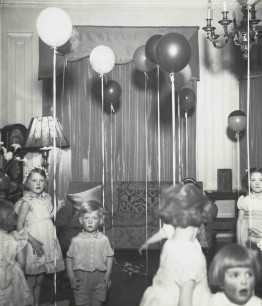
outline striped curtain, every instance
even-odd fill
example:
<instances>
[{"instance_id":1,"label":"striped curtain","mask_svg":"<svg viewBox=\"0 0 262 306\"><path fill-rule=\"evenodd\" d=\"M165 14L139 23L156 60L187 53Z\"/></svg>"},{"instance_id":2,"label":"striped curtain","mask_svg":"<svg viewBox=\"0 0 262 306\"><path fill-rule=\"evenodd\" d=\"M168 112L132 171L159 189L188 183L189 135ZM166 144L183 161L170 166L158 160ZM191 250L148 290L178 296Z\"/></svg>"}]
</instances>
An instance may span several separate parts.
<instances>
[{"instance_id":1,"label":"striped curtain","mask_svg":"<svg viewBox=\"0 0 262 306\"><path fill-rule=\"evenodd\" d=\"M176 162L176 174L175 181L186 176L196 177L196 160L195 156L196 136L196 119L195 108L189 111L187 123L188 128L186 136L186 125L185 114L181 111L180 118L176 117L176 135L175 139L176 161L173 156L172 131L172 110L171 83L168 73L161 71L159 76L160 92L160 125L158 124L157 69L154 69L146 76L135 68L132 61L124 64L116 64L114 68L104 79L104 84L107 80L116 80L122 88L122 95L119 102L114 105L114 111L105 103L104 111L101 110L101 100L102 94L101 79L95 71L90 67L89 57L85 57L80 60L67 62L62 74L57 78L57 115L61 122L65 133L70 141L70 150L60 153L58 161L58 192L61 197L67 193L69 182L74 181L101 181L104 170L105 184L114 181L158 181L159 177L158 169L160 168L160 181L173 181L173 162ZM43 84L43 115L50 115L52 106L52 80L44 77ZM196 95L198 77L192 77L189 87L195 91ZM158 155L158 131L160 135L160 159ZM178 95L176 91L176 116L178 113ZM102 141L104 145L104 166L102 160ZM102 117L104 122L104 138L102 138ZM186 161L186 144L188 148L188 157Z\"/></svg>"},{"instance_id":2,"label":"striped curtain","mask_svg":"<svg viewBox=\"0 0 262 306\"><path fill-rule=\"evenodd\" d=\"M262 93L262 60L261 53L262 41L259 37L258 44L253 46L250 52L250 93L249 116L249 143L247 146L247 129L243 132L240 138L240 169L241 177L245 176L245 171L248 167L247 154L247 147L249 147L250 159L250 167L262 167L262 157L261 153L262 147L262 137L261 139L262 131L262 105L261 101ZM235 55L239 58L238 65L240 108L243 111L247 114L247 74L248 70L247 61L242 59L241 53L238 47L236 50L237 54ZM258 30L262 31L262 27L258 27Z\"/></svg>"}]
</instances>

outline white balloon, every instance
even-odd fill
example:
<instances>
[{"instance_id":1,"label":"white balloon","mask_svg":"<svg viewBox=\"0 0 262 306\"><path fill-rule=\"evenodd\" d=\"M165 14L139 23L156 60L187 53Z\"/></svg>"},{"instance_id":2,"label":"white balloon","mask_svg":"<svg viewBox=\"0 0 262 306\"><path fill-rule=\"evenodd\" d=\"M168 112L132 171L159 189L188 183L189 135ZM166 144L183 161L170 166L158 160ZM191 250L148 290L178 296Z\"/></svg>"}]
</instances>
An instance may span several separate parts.
<instances>
[{"instance_id":1,"label":"white balloon","mask_svg":"<svg viewBox=\"0 0 262 306\"><path fill-rule=\"evenodd\" d=\"M39 15L36 22L36 26L37 32L41 40L48 45L52 47L58 47L63 45L69 40L72 33L72 23L70 17L62 9L55 7L50 7L43 10Z\"/></svg>"},{"instance_id":2,"label":"white balloon","mask_svg":"<svg viewBox=\"0 0 262 306\"><path fill-rule=\"evenodd\" d=\"M177 88L181 88L187 85L189 82L191 78L191 73L192 75L191 69L189 65L189 63L187 66L180 71L176 73L174 73L174 79L175 85Z\"/></svg>"},{"instance_id":3,"label":"white balloon","mask_svg":"<svg viewBox=\"0 0 262 306\"><path fill-rule=\"evenodd\" d=\"M100 74L104 74L110 72L113 68L115 64L116 60L116 57L114 52L110 47L103 45L101 45L96 47L91 51L90 56L90 63L92 67L96 72Z\"/></svg>"}]
</instances>

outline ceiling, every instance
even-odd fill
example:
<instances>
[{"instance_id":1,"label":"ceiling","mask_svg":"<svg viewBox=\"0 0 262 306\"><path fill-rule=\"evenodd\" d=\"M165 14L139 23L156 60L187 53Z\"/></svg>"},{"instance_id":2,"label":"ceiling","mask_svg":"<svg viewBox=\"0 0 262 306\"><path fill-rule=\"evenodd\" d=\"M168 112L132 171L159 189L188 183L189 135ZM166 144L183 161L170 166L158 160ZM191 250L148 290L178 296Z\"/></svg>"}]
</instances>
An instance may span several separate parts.
<instances>
[{"instance_id":1,"label":"ceiling","mask_svg":"<svg viewBox=\"0 0 262 306\"><path fill-rule=\"evenodd\" d=\"M24 5L27 6L33 5L34 6L46 6L50 5L71 6L81 5L88 6L92 6L121 7L157 7L185 7L189 6L200 7L206 6L208 0L184 0L180 1L176 0L40 0L0 0L0 5L3 6ZM239 5L238 0L227 0L227 5L231 7ZM222 6L222 0L212 0L212 6ZM261 2L257 6L262 6Z\"/></svg>"}]
</instances>

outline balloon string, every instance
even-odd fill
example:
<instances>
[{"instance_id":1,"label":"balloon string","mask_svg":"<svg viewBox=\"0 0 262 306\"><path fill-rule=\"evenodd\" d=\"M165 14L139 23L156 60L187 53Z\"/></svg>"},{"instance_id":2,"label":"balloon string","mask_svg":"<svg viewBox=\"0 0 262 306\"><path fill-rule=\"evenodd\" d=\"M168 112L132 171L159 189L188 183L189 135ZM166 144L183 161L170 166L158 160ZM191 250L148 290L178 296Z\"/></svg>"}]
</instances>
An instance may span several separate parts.
<instances>
[{"instance_id":1,"label":"balloon string","mask_svg":"<svg viewBox=\"0 0 262 306\"><path fill-rule=\"evenodd\" d=\"M55 125L56 119L56 55L57 51L55 46L53 49L53 125L54 123L53 130L54 128L53 135L53 145L54 153L53 178L53 182L54 202L54 223L56 220L56 212L57 208L56 195L56 157L57 153L56 144ZM56 269L57 264L56 260L57 256L57 251L55 247L54 265L55 263L54 283L54 295L56 296L57 289L56 286L56 276L57 278ZM54 235L53 240L54 238L54 243L55 245L56 230L56 226L54 226Z\"/></svg>"},{"instance_id":2,"label":"balloon string","mask_svg":"<svg viewBox=\"0 0 262 306\"><path fill-rule=\"evenodd\" d=\"M175 129L176 120L175 115L175 90L174 77L174 73L172 73L169 75L170 77L172 88L172 129L173 143L172 141L173 149L173 185L175 185L176 181L176 157L175 146L176 142Z\"/></svg>"},{"instance_id":3,"label":"balloon string","mask_svg":"<svg viewBox=\"0 0 262 306\"><path fill-rule=\"evenodd\" d=\"M103 209L105 206L105 196L104 192L105 178L105 172L104 174L105 167L104 142L105 137L104 136L104 87L103 74L100 75L101 79L101 93L102 99L101 118L101 126L102 144L102 199ZM105 224L103 224L103 231L105 234Z\"/></svg>"},{"instance_id":4,"label":"balloon string","mask_svg":"<svg viewBox=\"0 0 262 306\"><path fill-rule=\"evenodd\" d=\"M146 185L145 183L146 191L145 189L146 195L146 242L148 239L148 147L147 142L148 138L147 121L147 88L148 76L146 72L145 75L145 93L144 97L145 113L145 148L146 160L145 167ZM146 248L146 273L148 273L148 251Z\"/></svg>"},{"instance_id":5,"label":"balloon string","mask_svg":"<svg viewBox=\"0 0 262 306\"><path fill-rule=\"evenodd\" d=\"M66 64L66 60L64 61L63 70L62 85L62 97L61 99L63 105L64 103L64 98L65 82L65 71L67 66ZM63 117L63 106L62 108L62 119Z\"/></svg>"},{"instance_id":6,"label":"balloon string","mask_svg":"<svg viewBox=\"0 0 262 306\"><path fill-rule=\"evenodd\" d=\"M188 114L186 109L185 114L185 118L186 134L186 144L185 142L186 150L186 177L188 177Z\"/></svg>"},{"instance_id":7,"label":"balloon string","mask_svg":"<svg viewBox=\"0 0 262 306\"><path fill-rule=\"evenodd\" d=\"M145 90L147 89L147 85L149 78L147 72L144 72L145 80ZM145 93L146 93L147 92L145 92Z\"/></svg>"},{"instance_id":8,"label":"balloon string","mask_svg":"<svg viewBox=\"0 0 262 306\"><path fill-rule=\"evenodd\" d=\"M101 78L105 78L105 82L107 85L107 78L105 74L100 74L99 77ZM102 101L102 103L103 103L103 102Z\"/></svg>"},{"instance_id":9,"label":"balloon string","mask_svg":"<svg viewBox=\"0 0 262 306\"><path fill-rule=\"evenodd\" d=\"M161 163L160 138L160 86L159 81L160 76L159 71L159 65L157 65L157 105L158 123L158 130L157 128L158 134L158 174L159 192L159 201L158 206L159 204L159 211L160 209L160 203L161 185ZM162 223L161 225L161 220L159 217L159 229L161 229Z\"/></svg>"},{"instance_id":10,"label":"balloon string","mask_svg":"<svg viewBox=\"0 0 262 306\"><path fill-rule=\"evenodd\" d=\"M240 147L239 136L240 136L239 132L236 133L237 145L237 188L238 196L239 198L240 184Z\"/></svg>"},{"instance_id":11,"label":"balloon string","mask_svg":"<svg viewBox=\"0 0 262 306\"><path fill-rule=\"evenodd\" d=\"M179 94L178 96L178 138L179 154L178 158L179 158L178 164L179 166L179 181L180 183L182 179L181 178L182 174L181 176L181 166L182 168L181 161L181 126L180 109L180 103Z\"/></svg>"},{"instance_id":12,"label":"balloon string","mask_svg":"<svg viewBox=\"0 0 262 306\"><path fill-rule=\"evenodd\" d=\"M249 133L250 113L250 66L250 34L248 34L247 46L248 50L248 57L247 62L248 66L247 73L247 156L248 180L248 190L249 196L251 192L250 187L250 146ZM250 33L250 18L249 13L248 14L248 19L247 28L247 32ZM251 212L249 215L249 226L252 227L252 210L251 208ZM249 238L249 243L250 243L249 247L251 248L251 241ZM248 8L248 12L249 12L250 6L248 5L247 10Z\"/></svg>"},{"instance_id":13,"label":"balloon string","mask_svg":"<svg viewBox=\"0 0 262 306\"><path fill-rule=\"evenodd\" d=\"M111 172L111 204L112 228L112 243L113 251L115 247L114 234L114 207L113 202L114 204L113 193L113 181L114 177L113 172L113 135L113 110L111 107L111 113L110 118L111 116L110 133L111 131L110 140L110 146L111 162L110 160L111 166L110 164Z\"/></svg>"},{"instance_id":14,"label":"balloon string","mask_svg":"<svg viewBox=\"0 0 262 306\"><path fill-rule=\"evenodd\" d=\"M199 178L199 170L198 163L199 159L198 150L198 123L196 120L196 132L195 136L196 134L195 150L195 158L196 166L195 164L196 174L196 178L198 182ZM196 104L196 118L198 118L197 114L198 108L197 110L198 104L197 102Z\"/></svg>"}]
</instances>

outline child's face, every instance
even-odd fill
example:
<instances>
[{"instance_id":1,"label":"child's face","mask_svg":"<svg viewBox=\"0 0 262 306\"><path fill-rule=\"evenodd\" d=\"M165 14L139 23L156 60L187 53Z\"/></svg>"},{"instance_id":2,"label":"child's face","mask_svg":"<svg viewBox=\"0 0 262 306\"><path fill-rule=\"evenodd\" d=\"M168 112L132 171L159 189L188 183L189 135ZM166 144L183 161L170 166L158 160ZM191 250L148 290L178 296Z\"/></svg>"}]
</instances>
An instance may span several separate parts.
<instances>
[{"instance_id":1,"label":"child's face","mask_svg":"<svg viewBox=\"0 0 262 306\"><path fill-rule=\"evenodd\" d=\"M255 193L262 193L262 174L258 172L254 172L256 173L252 173L250 177L250 189Z\"/></svg>"},{"instance_id":2,"label":"child's face","mask_svg":"<svg viewBox=\"0 0 262 306\"><path fill-rule=\"evenodd\" d=\"M253 294L253 292L255 285L255 277L253 268L247 267L235 267L233 268L228 268L225 273L224 281L224 285L223 289L226 296L230 301L238 305L244 304L250 299Z\"/></svg>"},{"instance_id":3,"label":"child's face","mask_svg":"<svg viewBox=\"0 0 262 306\"><path fill-rule=\"evenodd\" d=\"M99 211L94 211L94 212L82 214L80 218L79 219L80 223L81 223L84 230L91 233L96 231L101 223L101 217L99 213Z\"/></svg>"},{"instance_id":4,"label":"child's face","mask_svg":"<svg viewBox=\"0 0 262 306\"><path fill-rule=\"evenodd\" d=\"M32 173L27 180L27 185L30 190L36 194L41 194L43 192L46 185L46 183L45 179L41 174L37 173Z\"/></svg>"}]
</instances>

